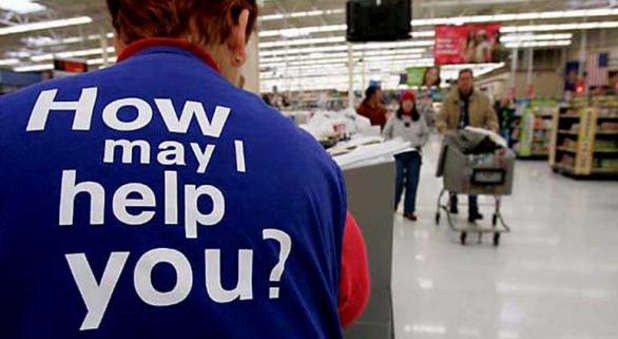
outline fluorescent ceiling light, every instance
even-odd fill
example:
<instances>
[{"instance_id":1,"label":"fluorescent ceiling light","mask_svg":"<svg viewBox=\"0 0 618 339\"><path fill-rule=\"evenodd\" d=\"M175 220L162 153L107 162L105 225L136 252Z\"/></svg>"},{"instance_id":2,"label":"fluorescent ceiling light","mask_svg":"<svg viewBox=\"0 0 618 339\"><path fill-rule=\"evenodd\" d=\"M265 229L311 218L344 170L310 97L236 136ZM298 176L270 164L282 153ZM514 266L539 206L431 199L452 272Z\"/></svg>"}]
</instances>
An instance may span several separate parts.
<instances>
[{"instance_id":1,"label":"fluorescent ceiling light","mask_svg":"<svg viewBox=\"0 0 618 339\"><path fill-rule=\"evenodd\" d=\"M428 31L421 31L417 32L413 31L412 33L412 37L415 38L419 38L434 37L435 35L435 30L430 30Z\"/></svg>"},{"instance_id":2,"label":"fluorescent ceiling light","mask_svg":"<svg viewBox=\"0 0 618 339\"><path fill-rule=\"evenodd\" d=\"M1 9L19 14L26 14L38 12L42 11L46 9L46 7L28 0L0 0L0 9Z\"/></svg>"},{"instance_id":3,"label":"fluorescent ceiling light","mask_svg":"<svg viewBox=\"0 0 618 339\"><path fill-rule=\"evenodd\" d=\"M262 42L259 45L260 49L264 49L278 47L307 45L324 44L333 44L344 43L346 42L346 38L342 36L338 37L316 38L308 38L289 40L276 41ZM435 37L435 31L422 31L420 32L413 32L412 36L416 38L420 38Z\"/></svg>"},{"instance_id":4,"label":"fluorescent ceiling light","mask_svg":"<svg viewBox=\"0 0 618 339\"><path fill-rule=\"evenodd\" d=\"M78 25L91 23L93 21L90 17L86 16L73 18L39 22L32 23L26 24L22 24L6 27L0 28L0 35L6 35L48 29Z\"/></svg>"},{"instance_id":5,"label":"fluorescent ceiling light","mask_svg":"<svg viewBox=\"0 0 618 339\"><path fill-rule=\"evenodd\" d=\"M92 35L88 35L86 38L77 36L60 39L52 39L48 37L37 38L35 37L26 39L27 44L38 47L46 47L60 45L64 45L78 43L86 41L92 41L101 39L101 35L96 34ZM114 37L114 33L110 32L105 34L106 38L111 39Z\"/></svg>"},{"instance_id":6,"label":"fluorescent ceiling light","mask_svg":"<svg viewBox=\"0 0 618 339\"><path fill-rule=\"evenodd\" d=\"M313 77L326 76L347 78L348 72L341 72L341 68L346 64L335 64L335 65L323 67L310 66L300 67L295 67L285 72L278 72L268 71L259 73L262 79L296 79L300 77ZM405 68L415 66L433 66L433 59L420 59L410 62L406 61L386 62L376 63L373 67L379 68L378 72L373 71L367 72L371 75L378 74L386 74L397 75L405 71ZM451 65L456 67L442 67L441 74L445 75L445 78L456 78L460 69L465 68L469 68L473 70L476 77L490 72L505 66L505 63L497 63L466 65ZM354 74L362 74L363 70L355 67Z\"/></svg>"},{"instance_id":7,"label":"fluorescent ceiling light","mask_svg":"<svg viewBox=\"0 0 618 339\"><path fill-rule=\"evenodd\" d=\"M339 72L335 74L325 75L298 76L281 78L282 77L272 77L272 75L267 73L262 73L260 82L262 91L267 92L271 91L273 86L277 86L281 91L285 91L289 90L296 91L332 89L337 89L343 91L348 91L348 74ZM385 89L397 89L399 85L399 74L403 71L404 67L413 66L429 66L433 65L432 60L427 60L430 61L426 63L410 64L404 64L398 65L402 68L390 73L380 72L368 72L369 79L382 81L382 87ZM505 63L496 63L492 64L482 64L472 65L475 76L481 76L497 69L505 66ZM456 79L458 75L458 71L455 67L446 66L441 69L441 77L444 79ZM355 72L353 84L355 90L363 90L362 86L364 85L358 72Z\"/></svg>"},{"instance_id":8,"label":"fluorescent ceiling light","mask_svg":"<svg viewBox=\"0 0 618 339\"><path fill-rule=\"evenodd\" d=\"M501 33L535 32L548 31L567 31L586 30L593 29L614 28L618 28L618 21L605 21L603 22L573 23L561 24L548 24L538 25L516 26L509 26L500 28Z\"/></svg>"},{"instance_id":9,"label":"fluorescent ceiling light","mask_svg":"<svg viewBox=\"0 0 618 339\"><path fill-rule=\"evenodd\" d=\"M91 59L87 60L87 64L90 65L100 65L104 64L104 59L102 58L94 58L96 59ZM109 57L107 62L111 64L116 63L117 59L117 57Z\"/></svg>"},{"instance_id":10,"label":"fluorescent ceiling light","mask_svg":"<svg viewBox=\"0 0 618 339\"><path fill-rule=\"evenodd\" d=\"M92 49L62 52L54 54L46 54L34 56L31 57L31 60L36 62L53 60L55 58L66 58L81 57L86 56L103 54L103 48L95 48ZM107 50L108 53L115 53L115 47L108 47Z\"/></svg>"},{"instance_id":11,"label":"fluorescent ceiling light","mask_svg":"<svg viewBox=\"0 0 618 339\"><path fill-rule=\"evenodd\" d=\"M347 25L325 25L323 26L309 26L298 28L293 28L277 30L271 30L263 31L259 32L259 37L276 37L274 36L292 37L305 36L310 34L317 33L329 32L344 31L347 29Z\"/></svg>"},{"instance_id":12,"label":"fluorescent ceiling light","mask_svg":"<svg viewBox=\"0 0 618 339\"><path fill-rule=\"evenodd\" d=\"M536 35L532 34L519 34L505 35L499 38L502 43L513 42L529 41L550 40L569 40L573 38L573 34L569 33L565 33L561 34L540 34Z\"/></svg>"},{"instance_id":13,"label":"fluorescent ceiling light","mask_svg":"<svg viewBox=\"0 0 618 339\"><path fill-rule=\"evenodd\" d=\"M417 40L415 41L404 41L396 42L378 43L356 44L352 45L352 49L355 51L379 50L412 47L428 47L436 45L434 40ZM300 54L304 54L324 52L348 51L348 45L340 45L320 47L314 47L290 49L286 50L282 49L263 51L259 53L261 57L270 56L280 56Z\"/></svg>"},{"instance_id":14,"label":"fluorescent ceiling light","mask_svg":"<svg viewBox=\"0 0 618 339\"><path fill-rule=\"evenodd\" d=\"M573 18L584 18L608 16L618 16L618 9L591 9L587 10L582 10L553 11L543 12L534 12L507 14L485 15L435 18L431 19L418 19L412 20L412 26L456 25L471 23L502 22L515 21L538 20Z\"/></svg>"},{"instance_id":15,"label":"fluorescent ceiling light","mask_svg":"<svg viewBox=\"0 0 618 339\"><path fill-rule=\"evenodd\" d=\"M12 59L0 59L0 66L6 66L18 64L20 61L21 60L14 58L10 58Z\"/></svg>"},{"instance_id":16,"label":"fluorescent ceiling light","mask_svg":"<svg viewBox=\"0 0 618 339\"><path fill-rule=\"evenodd\" d=\"M347 67L347 63L348 61L347 57L342 57L338 58L318 60L301 60L287 63L288 67L292 66L315 65L325 65L327 66L335 64L344 64L343 68ZM422 59L422 54L406 54L408 55L388 56L378 56L365 58L366 63L371 66L373 62L380 61L412 60ZM287 64L278 62L272 63L265 62L265 63L260 62L260 68L276 68L285 70ZM360 60L354 60L355 63Z\"/></svg>"},{"instance_id":17,"label":"fluorescent ceiling light","mask_svg":"<svg viewBox=\"0 0 618 339\"><path fill-rule=\"evenodd\" d=\"M347 69L345 63L335 64L329 65L318 65L298 66L285 68L281 71L262 71L261 74L291 76L300 75L299 72L307 73L308 72L316 72L316 74L335 74L343 76L347 74ZM398 75L399 73L403 72L405 67L420 65L426 66L433 65L433 58L421 59L413 59L408 58L400 60L379 60L370 64L370 68L380 69L381 72L390 71L388 72L396 71ZM355 67L354 72L359 74L363 72L362 67Z\"/></svg>"},{"instance_id":18,"label":"fluorescent ceiling light","mask_svg":"<svg viewBox=\"0 0 618 339\"><path fill-rule=\"evenodd\" d=\"M571 45L572 41L570 40L557 40L555 41L539 41L517 42L509 43L505 44L505 48L523 48L544 47L554 47L567 46Z\"/></svg>"},{"instance_id":19,"label":"fluorescent ceiling light","mask_svg":"<svg viewBox=\"0 0 618 339\"><path fill-rule=\"evenodd\" d=\"M276 62L280 63L312 60L321 60L337 58L345 58L346 62L348 57L347 53L338 53L318 54L312 54L290 57L260 58L260 64L261 68L264 63L271 63ZM364 57L367 58L374 56L387 56L417 54L423 53L425 49L412 48L414 49L383 50L373 50L364 52ZM353 57L355 59L362 58L362 55L355 53Z\"/></svg>"},{"instance_id":20,"label":"fluorescent ceiling light","mask_svg":"<svg viewBox=\"0 0 618 339\"><path fill-rule=\"evenodd\" d=\"M311 11L295 12L284 14L275 14L258 16L260 21L266 21L279 20L291 18L297 18L313 16L322 16L329 15L342 14L346 12L342 9L336 9L332 10L317 10Z\"/></svg>"},{"instance_id":21,"label":"fluorescent ceiling light","mask_svg":"<svg viewBox=\"0 0 618 339\"><path fill-rule=\"evenodd\" d=\"M18 67L14 68L15 73L16 72L32 72L36 71L53 70L55 65L51 64L41 64L39 65L33 65Z\"/></svg>"},{"instance_id":22,"label":"fluorescent ceiling light","mask_svg":"<svg viewBox=\"0 0 618 339\"><path fill-rule=\"evenodd\" d=\"M288 40L268 42L264 42L259 44L259 48L267 48L288 46L307 45L313 44L334 43L340 43L346 41L345 37L332 37L328 38L322 38L304 39Z\"/></svg>"}]
</instances>

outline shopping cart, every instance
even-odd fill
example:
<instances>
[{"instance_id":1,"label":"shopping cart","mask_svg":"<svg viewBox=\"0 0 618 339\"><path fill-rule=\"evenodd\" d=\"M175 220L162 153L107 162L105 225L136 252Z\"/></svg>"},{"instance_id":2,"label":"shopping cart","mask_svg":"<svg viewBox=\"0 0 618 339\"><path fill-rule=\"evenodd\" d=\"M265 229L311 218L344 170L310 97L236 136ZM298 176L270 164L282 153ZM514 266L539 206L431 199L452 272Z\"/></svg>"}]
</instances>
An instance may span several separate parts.
<instances>
[{"instance_id":1,"label":"shopping cart","mask_svg":"<svg viewBox=\"0 0 618 339\"><path fill-rule=\"evenodd\" d=\"M484 234L493 234L493 246L499 246L501 234L510 232L509 226L505 223L501 211L501 197L512 194L514 171L515 154L507 148L499 145L488 146L489 141L482 136L475 135L468 131L462 131L445 136L439 162L437 176L443 176L443 187L438 198L436 217L436 225L440 225L441 211L446 213L448 224L453 231L460 232L461 245L465 245L469 234L477 234L480 243ZM455 221L450 212L448 204L442 204L444 196L450 197L447 192L455 194L476 195L480 196L484 195L493 197L495 202L491 227L484 227L475 223L469 222L465 225L456 225ZM476 154L464 152L465 148L477 150ZM465 142L460 141L463 137Z\"/></svg>"}]
</instances>

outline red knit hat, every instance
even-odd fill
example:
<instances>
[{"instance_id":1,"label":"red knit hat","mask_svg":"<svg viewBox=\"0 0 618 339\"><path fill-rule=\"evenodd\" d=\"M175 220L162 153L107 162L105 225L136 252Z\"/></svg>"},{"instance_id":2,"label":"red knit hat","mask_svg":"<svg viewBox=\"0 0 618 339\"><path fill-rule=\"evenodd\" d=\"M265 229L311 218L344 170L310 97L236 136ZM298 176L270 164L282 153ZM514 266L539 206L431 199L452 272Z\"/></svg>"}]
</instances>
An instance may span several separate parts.
<instances>
[{"instance_id":1,"label":"red knit hat","mask_svg":"<svg viewBox=\"0 0 618 339\"><path fill-rule=\"evenodd\" d=\"M400 101L402 102L406 100L410 100L415 101L415 93L411 90L406 90L402 92L400 96Z\"/></svg>"}]
</instances>

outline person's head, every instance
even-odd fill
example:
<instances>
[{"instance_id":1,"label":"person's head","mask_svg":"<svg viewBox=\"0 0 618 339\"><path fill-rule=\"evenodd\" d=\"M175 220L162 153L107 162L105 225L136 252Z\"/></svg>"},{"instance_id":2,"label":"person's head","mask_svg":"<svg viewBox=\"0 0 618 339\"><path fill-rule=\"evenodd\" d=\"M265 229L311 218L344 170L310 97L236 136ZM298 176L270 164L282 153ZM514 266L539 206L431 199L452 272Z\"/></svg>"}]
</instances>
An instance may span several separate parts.
<instances>
[{"instance_id":1,"label":"person's head","mask_svg":"<svg viewBox=\"0 0 618 339\"><path fill-rule=\"evenodd\" d=\"M476 32L475 36L475 40L477 43L478 44L482 43L488 40L488 35L486 31L484 30L480 30Z\"/></svg>"},{"instance_id":2,"label":"person's head","mask_svg":"<svg viewBox=\"0 0 618 339\"><path fill-rule=\"evenodd\" d=\"M221 68L223 75L234 84L238 83L239 70L246 61L246 44L253 31L257 18L258 11L256 0L106 0L112 19L112 23L116 32L116 45L119 50L136 41L147 38L179 38L206 49L210 53Z\"/></svg>"},{"instance_id":3,"label":"person's head","mask_svg":"<svg viewBox=\"0 0 618 339\"><path fill-rule=\"evenodd\" d=\"M397 118L402 119L403 115L411 116L414 121L419 120L420 116L417 110L416 105L416 97L415 93L411 90L407 90L402 92L400 96L400 107L397 113Z\"/></svg>"},{"instance_id":4,"label":"person's head","mask_svg":"<svg viewBox=\"0 0 618 339\"><path fill-rule=\"evenodd\" d=\"M382 99L382 92L380 87L374 86L370 86L365 92L365 103L376 105L380 103Z\"/></svg>"},{"instance_id":5,"label":"person's head","mask_svg":"<svg viewBox=\"0 0 618 339\"><path fill-rule=\"evenodd\" d=\"M435 86L439 87L441 82L440 73L439 69L436 67L430 67L425 70L425 71L423 79L423 86L429 87L433 87Z\"/></svg>"},{"instance_id":6,"label":"person's head","mask_svg":"<svg viewBox=\"0 0 618 339\"><path fill-rule=\"evenodd\" d=\"M464 69L459 72L459 76L457 81L457 85L460 93L465 95L469 95L473 91L474 85L474 80L473 71L470 69Z\"/></svg>"},{"instance_id":7,"label":"person's head","mask_svg":"<svg viewBox=\"0 0 618 339\"><path fill-rule=\"evenodd\" d=\"M577 70L573 69L570 69L567 75L567 80L571 83L575 83L577 80Z\"/></svg>"}]
</instances>

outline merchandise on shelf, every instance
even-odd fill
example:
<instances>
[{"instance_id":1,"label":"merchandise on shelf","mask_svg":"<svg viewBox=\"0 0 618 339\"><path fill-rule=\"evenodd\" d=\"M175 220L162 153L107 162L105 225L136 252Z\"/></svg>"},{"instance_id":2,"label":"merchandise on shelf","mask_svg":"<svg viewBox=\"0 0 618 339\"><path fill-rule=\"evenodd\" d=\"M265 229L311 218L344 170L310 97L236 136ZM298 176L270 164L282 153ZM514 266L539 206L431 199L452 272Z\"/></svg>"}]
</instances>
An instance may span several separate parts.
<instances>
[{"instance_id":1,"label":"merchandise on shelf","mask_svg":"<svg viewBox=\"0 0 618 339\"><path fill-rule=\"evenodd\" d=\"M614 95L602 95L600 96L595 96L591 98L591 105L595 107L616 108L618 108L618 96Z\"/></svg>"},{"instance_id":2,"label":"merchandise on shelf","mask_svg":"<svg viewBox=\"0 0 618 339\"><path fill-rule=\"evenodd\" d=\"M618 133L618 123L610 122L601 122L603 123L599 124L598 132L614 132Z\"/></svg>"},{"instance_id":3,"label":"merchandise on shelf","mask_svg":"<svg viewBox=\"0 0 618 339\"><path fill-rule=\"evenodd\" d=\"M618 176L618 96L604 96L591 98L582 97L572 101L566 106L561 108L556 120L556 130L552 137L552 144L550 158L550 164L558 171L577 176L604 175ZM586 102L590 102L590 106L576 108Z\"/></svg>"},{"instance_id":4,"label":"merchandise on shelf","mask_svg":"<svg viewBox=\"0 0 618 339\"><path fill-rule=\"evenodd\" d=\"M606 107L603 107L599 108L599 117L618 117L618 108Z\"/></svg>"},{"instance_id":5,"label":"merchandise on shelf","mask_svg":"<svg viewBox=\"0 0 618 339\"><path fill-rule=\"evenodd\" d=\"M614 151L618 151L618 140L605 140L601 139L596 141L594 149L596 151L608 151L606 152Z\"/></svg>"},{"instance_id":6,"label":"merchandise on shelf","mask_svg":"<svg viewBox=\"0 0 618 339\"><path fill-rule=\"evenodd\" d=\"M560 145L560 147L565 148L572 149L576 149L577 147L577 141L573 139L565 138Z\"/></svg>"},{"instance_id":7,"label":"merchandise on shelf","mask_svg":"<svg viewBox=\"0 0 618 339\"><path fill-rule=\"evenodd\" d=\"M604 158L597 158L599 159L595 159L595 168L607 170L617 170L618 172L618 159L611 159L607 158L603 159Z\"/></svg>"},{"instance_id":8,"label":"merchandise on shelf","mask_svg":"<svg viewBox=\"0 0 618 339\"><path fill-rule=\"evenodd\" d=\"M523 158L532 157L536 158L549 156L551 142L551 132L554 126L553 118L560 108L558 99L549 98L537 98L535 99L524 99L518 100L516 115L520 117L519 125L512 135L513 139L516 140L514 147L517 153L518 157Z\"/></svg>"},{"instance_id":9,"label":"merchandise on shelf","mask_svg":"<svg viewBox=\"0 0 618 339\"><path fill-rule=\"evenodd\" d=\"M569 167L574 167L575 165L575 157L571 155L567 154L563 154L565 155L562 155L559 161L560 164Z\"/></svg>"}]
</instances>

